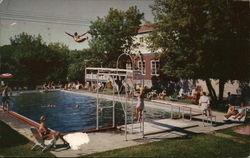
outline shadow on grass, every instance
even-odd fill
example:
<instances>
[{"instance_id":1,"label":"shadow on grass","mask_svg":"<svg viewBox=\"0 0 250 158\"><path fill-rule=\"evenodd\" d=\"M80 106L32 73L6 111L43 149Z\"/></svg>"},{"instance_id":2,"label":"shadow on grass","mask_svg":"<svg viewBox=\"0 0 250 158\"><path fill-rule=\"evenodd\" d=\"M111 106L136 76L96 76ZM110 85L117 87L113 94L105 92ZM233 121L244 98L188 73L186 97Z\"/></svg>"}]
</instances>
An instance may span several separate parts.
<instances>
[{"instance_id":1,"label":"shadow on grass","mask_svg":"<svg viewBox=\"0 0 250 158\"><path fill-rule=\"evenodd\" d=\"M0 148L5 148L17 146L22 145L29 143L29 140L28 139L24 137L16 131L11 128L7 125L1 121L0 122Z\"/></svg>"}]
</instances>

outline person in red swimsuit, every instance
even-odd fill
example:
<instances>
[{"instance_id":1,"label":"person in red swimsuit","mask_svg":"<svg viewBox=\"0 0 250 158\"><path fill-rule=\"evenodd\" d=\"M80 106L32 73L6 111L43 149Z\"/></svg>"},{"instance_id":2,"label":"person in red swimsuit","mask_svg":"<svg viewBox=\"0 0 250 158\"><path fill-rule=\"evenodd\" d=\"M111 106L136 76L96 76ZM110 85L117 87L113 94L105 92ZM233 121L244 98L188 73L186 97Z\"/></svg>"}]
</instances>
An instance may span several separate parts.
<instances>
[{"instance_id":1,"label":"person in red swimsuit","mask_svg":"<svg viewBox=\"0 0 250 158\"><path fill-rule=\"evenodd\" d=\"M51 131L47 126L46 121L46 120L45 116L41 116L40 119L41 125L40 123L39 130L39 134L40 132L43 138L44 139L55 138L57 140L59 138L64 142L62 143L69 145L69 143L65 140L64 139L62 135L58 132Z\"/></svg>"}]
</instances>

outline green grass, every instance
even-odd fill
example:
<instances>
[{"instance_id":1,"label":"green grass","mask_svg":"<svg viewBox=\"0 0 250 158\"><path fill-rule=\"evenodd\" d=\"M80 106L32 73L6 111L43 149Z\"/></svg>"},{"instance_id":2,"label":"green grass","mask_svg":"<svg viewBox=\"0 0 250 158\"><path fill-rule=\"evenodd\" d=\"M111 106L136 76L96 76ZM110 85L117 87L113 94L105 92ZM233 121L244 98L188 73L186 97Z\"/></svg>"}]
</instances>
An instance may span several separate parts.
<instances>
[{"instance_id":1,"label":"green grass","mask_svg":"<svg viewBox=\"0 0 250 158\"><path fill-rule=\"evenodd\" d=\"M250 153L249 136L245 135L238 134L232 131L240 127L234 127L229 129L221 130L216 132L212 132L207 134L198 134L190 135L179 138L171 139L167 139L162 141L149 143L147 144L141 145L120 149L99 153L88 155L85 157L156 157L179 158L189 157L196 158L244 158L248 157Z\"/></svg>"},{"instance_id":2,"label":"green grass","mask_svg":"<svg viewBox=\"0 0 250 158\"><path fill-rule=\"evenodd\" d=\"M54 155L49 152L47 152L43 153L41 150L37 151L31 151L31 149L34 144L34 143L16 131L6 124L4 122L0 121L0 157L55 157Z\"/></svg>"}]
</instances>

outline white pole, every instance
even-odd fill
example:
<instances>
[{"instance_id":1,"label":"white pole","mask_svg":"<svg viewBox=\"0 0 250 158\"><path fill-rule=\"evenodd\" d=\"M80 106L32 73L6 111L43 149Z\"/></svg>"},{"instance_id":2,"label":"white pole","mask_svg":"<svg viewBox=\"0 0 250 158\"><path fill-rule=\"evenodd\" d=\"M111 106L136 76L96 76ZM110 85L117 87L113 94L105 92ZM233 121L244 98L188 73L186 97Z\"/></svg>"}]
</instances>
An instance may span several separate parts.
<instances>
[{"instance_id":1,"label":"white pole","mask_svg":"<svg viewBox=\"0 0 250 158\"><path fill-rule=\"evenodd\" d=\"M171 119L173 119L173 105L171 105Z\"/></svg>"},{"instance_id":2,"label":"white pole","mask_svg":"<svg viewBox=\"0 0 250 158\"><path fill-rule=\"evenodd\" d=\"M143 112L142 115L142 136L144 139L144 110L141 112Z\"/></svg>"},{"instance_id":3,"label":"white pole","mask_svg":"<svg viewBox=\"0 0 250 158\"><path fill-rule=\"evenodd\" d=\"M114 80L112 76L113 85L112 83L113 91L113 127L115 127L115 104L114 97L115 93L114 90L115 92L114 84Z\"/></svg>"},{"instance_id":4,"label":"white pole","mask_svg":"<svg viewBox=\"0 0 250 158\"><path fill-rule=\"evenodd\" d=\"M117 75L118 77L118 66L120 57L124 55L128 55L130 58L132 63L132 67L134 71L134 63L132 58L130 54L126 53L122 53L118 58L116 62ZM125 109L125 138L127 142L127 105L124 106L126 106ZM118 96L119 94L119 89L118 91Z\"/></svg>"},{"instance_id":5,"label":"white pole","mask_svg":"<svg viewBox=\"0 0 250 158\"><path fill-rule=\"evenodd\" d=\"M97 76L97 88L96 86L97 90L97 102L96 115L97 119L96 117L96 130L100 129L99 128L99 89L98 85L99 81L99 71L98 69Z\"/></svg>"},{"instance_id":6,"label":"white pole","mask_svg":"<svg viewBox=\"0 0 250 158\"><path fill-rule=\"evenodd\" d=\"M127 105L125 103L125 128L126 126L125 131L125 139L127 142Z\"/></svg>"}]
</instances>

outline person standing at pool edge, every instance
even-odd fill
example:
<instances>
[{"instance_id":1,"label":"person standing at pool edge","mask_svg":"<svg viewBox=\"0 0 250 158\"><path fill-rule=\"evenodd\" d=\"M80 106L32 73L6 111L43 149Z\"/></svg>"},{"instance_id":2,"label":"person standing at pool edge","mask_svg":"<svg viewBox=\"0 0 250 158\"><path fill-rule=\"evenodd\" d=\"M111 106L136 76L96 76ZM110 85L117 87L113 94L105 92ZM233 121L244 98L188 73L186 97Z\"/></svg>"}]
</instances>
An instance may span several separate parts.
<instances>
[{"instance_id":1,"label":"person standing at pool edge","mask_svg":"<svg viewBox=\"0 0 250 158\"><path fill-rule=\"evenodd\" d=\"M2 104L3 110L7 110L5 109L10 110L8 109L9 103L8 102L9 98L8 93L8 86L6 85L2 93Z\"/></svg>"},{"instance_id":2,"label":"person standing at pool edge","mask_svg":"<svg viewBox=\"0 0 250 158\"><path fill-rule=\"evenodd\" d=\"M138 93L134 95L137 95L138 101L136 107L136 120L140 122L142 118L142 113L145 105L144 104L144 93L145 89L144 88L140 88L140 91L138 95Z\"/></svg>"},{"instance_id":3,"label":"person standing at pool edge","mask_svg":"<svg viewBox=\"0 0 250 158\"><path fill-rule=\"evenodd\" d=\"M203 111L204 115L209 116L211 116L211 110L210 103L210 99L206 94L206 92L203 92L202 95L199 100L199 104L203 109Z\"/></svg>"}]
</instances>

